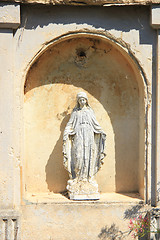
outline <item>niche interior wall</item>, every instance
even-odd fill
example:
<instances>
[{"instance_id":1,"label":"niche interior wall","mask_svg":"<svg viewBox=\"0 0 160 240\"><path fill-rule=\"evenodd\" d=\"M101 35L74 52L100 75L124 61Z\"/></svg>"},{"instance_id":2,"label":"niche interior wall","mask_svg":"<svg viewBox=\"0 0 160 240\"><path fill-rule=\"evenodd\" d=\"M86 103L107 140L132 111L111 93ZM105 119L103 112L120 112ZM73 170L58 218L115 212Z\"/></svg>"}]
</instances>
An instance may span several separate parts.
<instances>
[{"instance_id":1,"label":"niche interior wall","mask_svg":"<svg viewBox=\"0 0 160 240\"><path fill-rule=\"evenodd\" d=\"M24 89L24 129L25 169L24 173L25 191L29 193L60 193L64 192L69 177L67 172L63 166L62 143L63 131L69 119L70 114L76 103L76 94L80 91L85 91L89 99L89 103L93 109L97 119L107 135L106 144L106 156L104 160L104 164L97 175L97 180L99 187L100 193L115 192L140 192L142 197L144 193L144 170L145 148L145 119L144 84L139 69L129 55L119 46L112 41L92 34L79 34L64 38L51 44L35 59L27 73Z\"/></svg>"}]
</instances>

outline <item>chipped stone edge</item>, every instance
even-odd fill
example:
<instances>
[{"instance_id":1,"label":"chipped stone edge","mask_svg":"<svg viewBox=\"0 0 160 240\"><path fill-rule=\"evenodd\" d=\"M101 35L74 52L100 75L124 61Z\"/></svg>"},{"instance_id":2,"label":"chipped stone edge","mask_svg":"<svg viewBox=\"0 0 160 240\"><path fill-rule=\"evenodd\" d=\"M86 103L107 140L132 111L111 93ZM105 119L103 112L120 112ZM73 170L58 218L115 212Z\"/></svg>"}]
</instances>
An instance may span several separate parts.
<instances>
[{"instance_id":1,"label":"chipped stone edge","mask_svg":"<svg viewBox=\"0 0 160 240\"><path fill-rule=\"evenodd\" d=\"M17 29L19 27L20 23L20 4L18 3L14 3L0 2L0 30L1 28L10 29Z\"/></svg>"},{"instance_id":2,"label":"chipped stone edge","mask_svg":"<svg viewBox=\"0 0 160 240\"><path fill-rule=\"evenodd\" d=\"M128 5L145 5L160 4L160 0L8 0L1 0L4 2L12 2L26 4L37 4L54 5L68 5L85 6L93 5L102 6L111 6L115 5L119 6Z\"/></svg>"}]
</instances>

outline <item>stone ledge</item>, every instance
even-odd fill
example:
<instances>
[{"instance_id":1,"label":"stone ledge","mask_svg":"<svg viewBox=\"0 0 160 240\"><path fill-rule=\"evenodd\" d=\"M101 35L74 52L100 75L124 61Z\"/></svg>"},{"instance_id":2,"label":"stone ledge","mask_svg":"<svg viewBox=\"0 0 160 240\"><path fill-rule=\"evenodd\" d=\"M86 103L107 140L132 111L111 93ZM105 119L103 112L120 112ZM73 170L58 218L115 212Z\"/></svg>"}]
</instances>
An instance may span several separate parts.
<instances>
[{"instance_id":1,"label":"stone ledge","mask_svg":"<svg viewBox=\"0 0 160 240\"><path fill-rule=\"evenodd\" d=\"M13 0L7 1L9 0L2 0L5 2L12 2L30 4L38 4L55 5L81 5L85 6L90 5L109 6L112 5L147 5L156 4L160 4L160 0Z\"/></svg>"},{"instance_id":2,"label":"stone ledge","mask_svg":"<svg viewBox=\"0 0 160 240\"><path fill-rule=\"evenodd\" d=\"M19 218L20 216L20 212L16 210L12 209L1 209L0 212L0 218Z\"/></svg>"},{"instance_id":3,"label":"stone ledge","mask_svg":"<svg viewBox=\"0 0 160 240\"><path fill-rule=\"evenodd\" d=\"M30 193L26 193L24 198L23 201L23 205L38 204L60 204L65 205L72 204L81 205L100 204L104 205L105 204L143 204L144 202L144 200L140 197L139 193L123 193L125 194L119 193L106 193L100 194L100 200L85 200L79 201L81 200L75 201L77 200L71 200L61 194L47 193L40 193L34 194Z\"/></svg>"},{"instance_id":4,"label":"stone ledge","mask_svg":"<svg viewBox=\"0 0 160 240\"><path fill-rule=\"evenodd\" d=\"M9 4L2 2L0 4L0 28L9 28L14 29L18 28L18 27L20 24L20 5L16 3Z\"/></svg>"}]
</instances>

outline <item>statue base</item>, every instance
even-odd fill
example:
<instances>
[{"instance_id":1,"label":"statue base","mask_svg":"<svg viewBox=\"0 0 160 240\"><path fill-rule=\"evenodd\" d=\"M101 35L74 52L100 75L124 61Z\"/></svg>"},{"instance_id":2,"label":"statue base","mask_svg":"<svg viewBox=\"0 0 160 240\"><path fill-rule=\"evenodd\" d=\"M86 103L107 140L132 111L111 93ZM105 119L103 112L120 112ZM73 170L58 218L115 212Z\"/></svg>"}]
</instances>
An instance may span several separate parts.
<instances>
[{"instance_id":1,"label":"statue base","mask_svg":"<svg viewBox=\"0 0 160 240\"><path fill-rule=\"evenodd\" d=\"M68 194L70 199L73 200L96 200L100 199L100 193L98 191L98 185L96 181L92 179L88 180L81 180L75 179L73 180L69 180L67 186Z\"/></svg>"},{"instance_id":2,"label":"statue base","mask_svg":"<svg viewBox=\"0 0 160 240\"><path fill-rule=\"evenodd\" d=\"M69 193L69 198L72 200L99 200L100 198L100 194L99 193L95 194L79 194Z\"/></svg>"}]
</instances>

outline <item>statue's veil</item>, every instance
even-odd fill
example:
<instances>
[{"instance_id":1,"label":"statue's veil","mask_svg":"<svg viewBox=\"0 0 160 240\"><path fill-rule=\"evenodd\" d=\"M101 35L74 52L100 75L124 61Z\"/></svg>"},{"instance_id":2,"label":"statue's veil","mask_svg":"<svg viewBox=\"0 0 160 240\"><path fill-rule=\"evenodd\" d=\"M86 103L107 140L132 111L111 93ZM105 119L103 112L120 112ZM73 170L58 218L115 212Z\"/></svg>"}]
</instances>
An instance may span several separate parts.
<instances>
[{"instance_id":1,"label":"statue's veil","mask_svg":"<svg viewBox=\"0 0 160 240\"><path fill-rule=\"evenodd\" d=\"M80 108L79 101L78 100L81 98L85 98L87 102L87 107L91 108L88 102L88 98L86 93L84 92L79 92L77 95L76 100L77 98L77 101L76 105L74 109L76 109Z\"/></svg>"}]
</instances>

